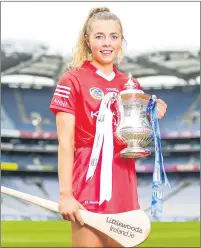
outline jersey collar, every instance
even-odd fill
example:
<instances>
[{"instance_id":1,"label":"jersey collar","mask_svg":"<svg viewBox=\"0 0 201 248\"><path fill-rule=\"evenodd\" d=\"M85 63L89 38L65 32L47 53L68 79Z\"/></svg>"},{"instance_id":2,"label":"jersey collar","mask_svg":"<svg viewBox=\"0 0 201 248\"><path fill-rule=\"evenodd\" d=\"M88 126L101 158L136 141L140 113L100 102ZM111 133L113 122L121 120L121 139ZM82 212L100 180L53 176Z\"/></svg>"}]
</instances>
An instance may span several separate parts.
<instances>
[{"instance_id":1,"label":"jersey collar","mask_svg":"<svg viewBox=\"0 0 201 248\"><path fill-rule=\"evenodd\" d=\"M91 64L89 60L86 60L85 62L84 60L83 67L90 69L94 72L96 73L98 69L99 72L98 68L97 68ZM114 64L113 67L113 71L116 75L118 71L117 70Z\"/></svg>"},{"instance_id":2,"label":"jersey collar","mask_svg":"<svg viewBox=\"0 0 201 248\"><path fill-rule=\"evenodd\" d=\"M98 70L97 69L95 73L102 77L108 81L112 81L115 77L116 73L115 75L114 71L109 75L105 75L102 71Z\"/></svg>"}]
</instances>

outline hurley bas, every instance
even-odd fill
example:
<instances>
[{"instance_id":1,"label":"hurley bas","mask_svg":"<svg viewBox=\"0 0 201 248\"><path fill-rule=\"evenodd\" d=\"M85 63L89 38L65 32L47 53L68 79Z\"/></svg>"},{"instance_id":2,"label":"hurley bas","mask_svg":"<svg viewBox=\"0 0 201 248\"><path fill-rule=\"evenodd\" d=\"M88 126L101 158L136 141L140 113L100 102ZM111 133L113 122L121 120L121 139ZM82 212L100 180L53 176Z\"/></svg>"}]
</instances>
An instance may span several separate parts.
<instances>
[{"instance_id":1,"label":"hurley bas","mask_svg":"<svg viewBox=\"0 0 201 248\"><path fill-rule=\"evenodd\" d=\"M123 223L118 220L112 219L114 218L107 217L106 222L112 224L110 227L110 231L112 231L119 234L133 238L134 238L134 234L131 232L129 231L139 232L137 233L142 233L142 229L140 227L136 227L126 224ZM118 228L118 227L122 227L122 228L127 229L125 231ZM113 225L118 226L116 227L113 226Z\"/></svg>"}]
</instances>

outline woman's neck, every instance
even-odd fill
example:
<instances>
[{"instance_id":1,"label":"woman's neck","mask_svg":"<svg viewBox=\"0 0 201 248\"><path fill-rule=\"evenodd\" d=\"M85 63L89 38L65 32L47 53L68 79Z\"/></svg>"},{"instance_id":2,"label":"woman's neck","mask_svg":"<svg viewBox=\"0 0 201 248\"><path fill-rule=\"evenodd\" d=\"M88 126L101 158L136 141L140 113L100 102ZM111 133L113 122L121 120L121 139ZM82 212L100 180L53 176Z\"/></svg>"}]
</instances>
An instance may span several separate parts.
<instances>
[{"instance_id":1,"label":"woman's neck","mask_svg":"<svg viewBox=\"0 0 201 248\"><path fill-rule=\"evenodd\" d=\"M95 67L106 75L110 75L113 71L113 63L106 64L102 65L99 63L93 60L92 59L91 63L94 67L95 65Z\"/></svg>"}]
</instances>

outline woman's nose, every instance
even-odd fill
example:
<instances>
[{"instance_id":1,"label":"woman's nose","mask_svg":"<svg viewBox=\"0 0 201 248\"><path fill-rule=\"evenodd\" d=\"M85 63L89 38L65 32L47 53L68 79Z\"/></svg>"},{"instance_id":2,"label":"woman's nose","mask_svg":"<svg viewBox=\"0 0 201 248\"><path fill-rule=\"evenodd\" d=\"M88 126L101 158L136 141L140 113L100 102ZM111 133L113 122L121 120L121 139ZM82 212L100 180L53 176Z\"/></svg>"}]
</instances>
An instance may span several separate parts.
<instances>
[{"instance_id":1,"label":"woman's nose","mask_svg":"<svg viewBox=\"0 0 201 248\"><path fill-rule=\"evenodd\" d=\"M111 45L111 41L110 38L105 38L103 42L103 45L106 46L110 46Z\"/></svg>"}]
</instances>

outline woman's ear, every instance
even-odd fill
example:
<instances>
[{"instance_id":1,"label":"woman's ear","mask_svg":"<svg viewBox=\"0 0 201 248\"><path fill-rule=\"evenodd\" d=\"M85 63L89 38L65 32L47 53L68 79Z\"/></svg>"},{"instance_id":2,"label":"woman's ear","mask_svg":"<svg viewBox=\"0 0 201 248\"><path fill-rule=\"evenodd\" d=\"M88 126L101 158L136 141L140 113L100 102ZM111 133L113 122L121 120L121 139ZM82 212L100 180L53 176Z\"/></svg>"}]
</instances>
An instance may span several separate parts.
<instances>
[{"instance_id":1,"label":"woman's ear","mask_svg":"<svg viewBox=\"0 0 201 248\"><path fill-rule=\"evenodd\" d=\"M90 48L89 38L86 34L85 36L85 40L89 48Z\"/></svg>"}]
</instances>

